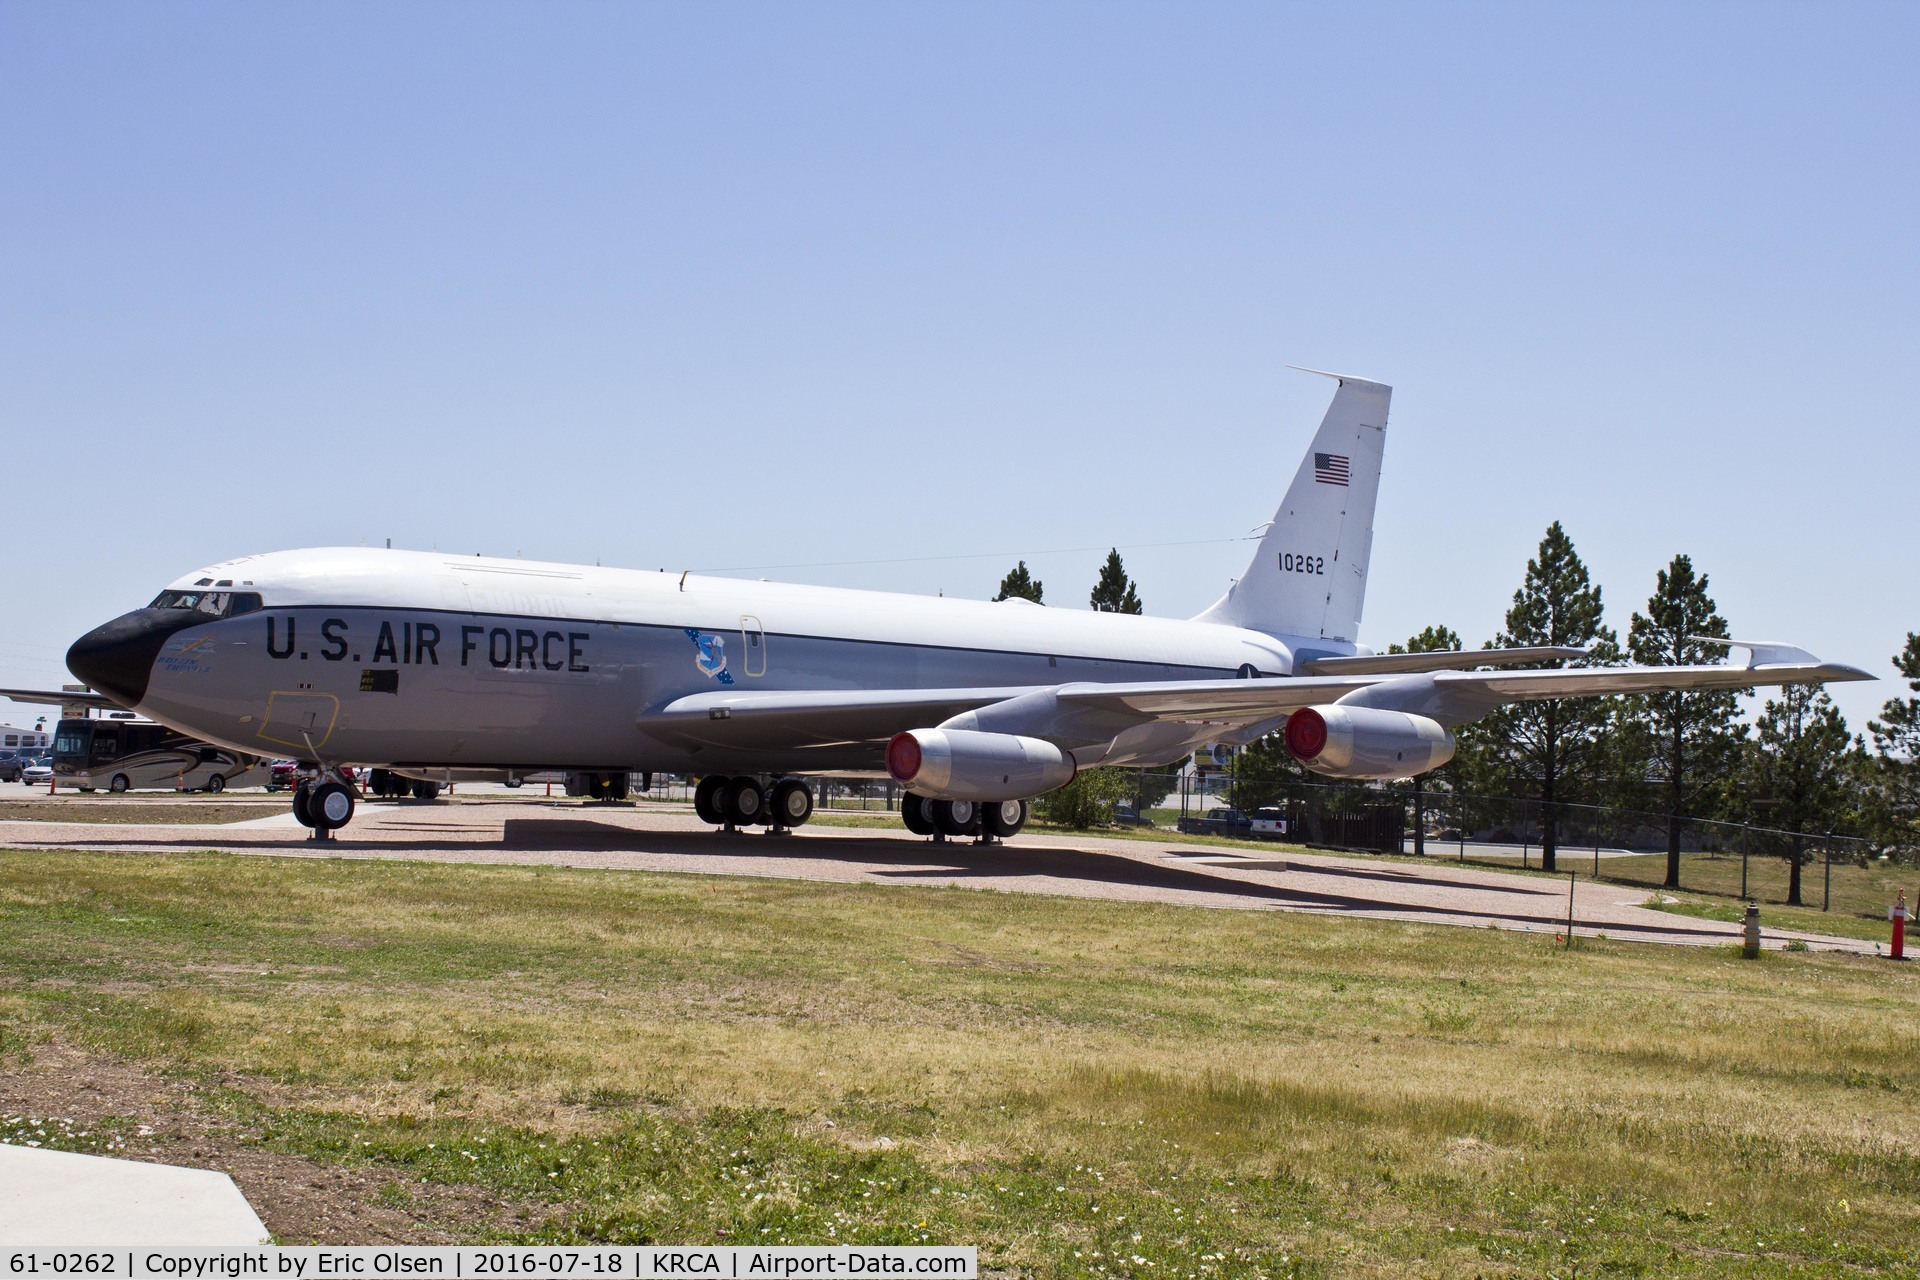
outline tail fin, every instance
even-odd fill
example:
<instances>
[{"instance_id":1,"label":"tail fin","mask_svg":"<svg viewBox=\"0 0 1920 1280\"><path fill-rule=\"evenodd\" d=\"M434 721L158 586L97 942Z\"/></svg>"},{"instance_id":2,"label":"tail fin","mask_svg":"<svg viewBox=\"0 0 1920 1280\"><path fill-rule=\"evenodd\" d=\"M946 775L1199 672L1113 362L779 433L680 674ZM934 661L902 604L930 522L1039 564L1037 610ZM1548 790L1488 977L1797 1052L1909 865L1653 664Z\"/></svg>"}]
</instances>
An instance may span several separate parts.
<instances>
[{"instance_id":1,"label":"tail fin","mask_svg":"<svg viewBox=\"0 0 1920 1280\"><path fill-rule=\"evenodd\" d=\"M1226 595L1194 620L1241 626L1271 634L1352 642L1356 638L1363 607L1391 387L1379 383L1327 373L1339 382L1334 398L1251 564Z\"/></svg>"}]
</instances>

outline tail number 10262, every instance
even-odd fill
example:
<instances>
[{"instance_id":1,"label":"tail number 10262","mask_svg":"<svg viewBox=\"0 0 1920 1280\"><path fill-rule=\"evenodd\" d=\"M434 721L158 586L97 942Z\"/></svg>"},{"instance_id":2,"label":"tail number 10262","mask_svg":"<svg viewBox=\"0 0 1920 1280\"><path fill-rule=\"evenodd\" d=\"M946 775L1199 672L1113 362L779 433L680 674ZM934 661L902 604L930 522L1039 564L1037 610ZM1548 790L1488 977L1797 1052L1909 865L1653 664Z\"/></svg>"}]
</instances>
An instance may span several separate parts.
<instances>
[{"instance_id":1,"label":"tail number 10262","mask_svg":"<svg viewBox=\"0 0 1920 1280\"><path fill-rule=\"evenodd\" d=\"M1281 551L1278 555L1279 567L1282 572L1300 573L1314 575L1324 575L1324 557L1313 555Z\"/></svg>"}]
</instances>

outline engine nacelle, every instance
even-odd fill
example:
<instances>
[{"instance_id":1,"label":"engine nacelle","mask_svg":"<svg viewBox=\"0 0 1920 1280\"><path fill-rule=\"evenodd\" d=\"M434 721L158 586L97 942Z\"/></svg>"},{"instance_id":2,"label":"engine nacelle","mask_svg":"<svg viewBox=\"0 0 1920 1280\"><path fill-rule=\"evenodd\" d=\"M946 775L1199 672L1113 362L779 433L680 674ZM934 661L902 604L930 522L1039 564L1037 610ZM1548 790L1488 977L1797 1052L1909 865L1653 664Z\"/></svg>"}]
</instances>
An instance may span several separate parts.
<instances>
[{"instance_id":1,"label":"engine nacelle","mask_svg":"<svg viewBox=\"0 0 1920 1280\"><path fill-rule=\"evenodd\" d=\"M1410 777L1446 764L1455 754L1455 742L1451 734L1434 720L1414 714L1370 708L1328 705L1298 709L1288 718L1283 735L1289 752L1310 771L1326 776L1350 779L1387 780Z\"/></svg>"},{"instance_id":2,"label":"engine nacelle","mask_svg":"<svg viewBox=\"0 0 1920 1280\"><path fill-rule=\"evenodd\" d=\"M1024 799L1064 786L1073 779L1078 769L1071 754L1044 740L1015 735L964 730L918 729L899 733L888 743L887 762L890 777L918 794L932 799L988 802Z\"/></svg>"}]
</instances>

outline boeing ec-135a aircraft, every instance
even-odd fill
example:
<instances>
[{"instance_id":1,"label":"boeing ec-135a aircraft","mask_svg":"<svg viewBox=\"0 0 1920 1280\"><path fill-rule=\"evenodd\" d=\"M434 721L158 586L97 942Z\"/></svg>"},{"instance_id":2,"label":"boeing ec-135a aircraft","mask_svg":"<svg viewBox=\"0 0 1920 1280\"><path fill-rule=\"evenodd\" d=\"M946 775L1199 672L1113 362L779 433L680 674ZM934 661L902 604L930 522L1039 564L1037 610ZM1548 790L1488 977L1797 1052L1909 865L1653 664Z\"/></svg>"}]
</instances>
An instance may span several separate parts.
<instances>
[{"instance_id":1,"label":"boeing ec-135a aircraft","mask_svg":"<svg viewBox=\"0 0 1920 1280\"><path fill-rule=\"evenodd\" d=\"M69 669L106 699L218 746L301 761L294 813L322 833L348 823L358 794L344 767L367 764L426 781L505 778L547 768L593 775L602 793L622 794L629 771L697 774L696 808L708 823L800 825L812 812L807 775L890 776L908 790L902 818L912 832L1012 836L1026 819L1026 802L1096 765L1164 766L1207 744L1243 743L1283 727L1288 750L1314 773L1346 779L1402 779L1443 765L1455 751L1451 730L1511 701L1871 679L1865 672L1781 644L1737 644L1742 665L1515 669L1516 664L1582 656L1562 648L1379 656L1358 645L1390 396L1388 385L1340 376L1333 399L1250 565L1217 603L1185 620L649 572L375 549L310 549L246 556L183 575L150 603L85 634L68 652Z\"/></svg>"}]
</instances>

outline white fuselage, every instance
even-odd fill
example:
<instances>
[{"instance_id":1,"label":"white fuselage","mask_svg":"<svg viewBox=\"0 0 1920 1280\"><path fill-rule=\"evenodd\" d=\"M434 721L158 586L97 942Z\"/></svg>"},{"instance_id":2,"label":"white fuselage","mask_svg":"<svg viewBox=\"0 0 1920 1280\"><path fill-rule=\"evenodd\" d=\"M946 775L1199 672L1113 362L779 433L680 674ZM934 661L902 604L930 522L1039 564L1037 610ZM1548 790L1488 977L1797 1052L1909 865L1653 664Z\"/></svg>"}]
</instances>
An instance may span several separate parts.
<instances>
[{"instance_id":1,"label":"white fuselage","mask_svg":"<svg viewBox=\"0 0 1920 1280\"><path fill-rule=\"evenodd\" d=\"M667 771L880 772L883 742L765 744L746 754L657 738L644 727L647 715L682 697L719 690L811 691L992 688L1292 674L1298 656L1355 653L1351 643L1286 639L1228 625L1041 607L1024 601L984 602L639 571L374 549L320 549L249 556L185 575L172 588L259 596L258 609L222 619L147 610L169 627L138 697L139 711L194 735L242 750L323 762L459 768L620 768Z\"/></svg>"}]
</instances>

